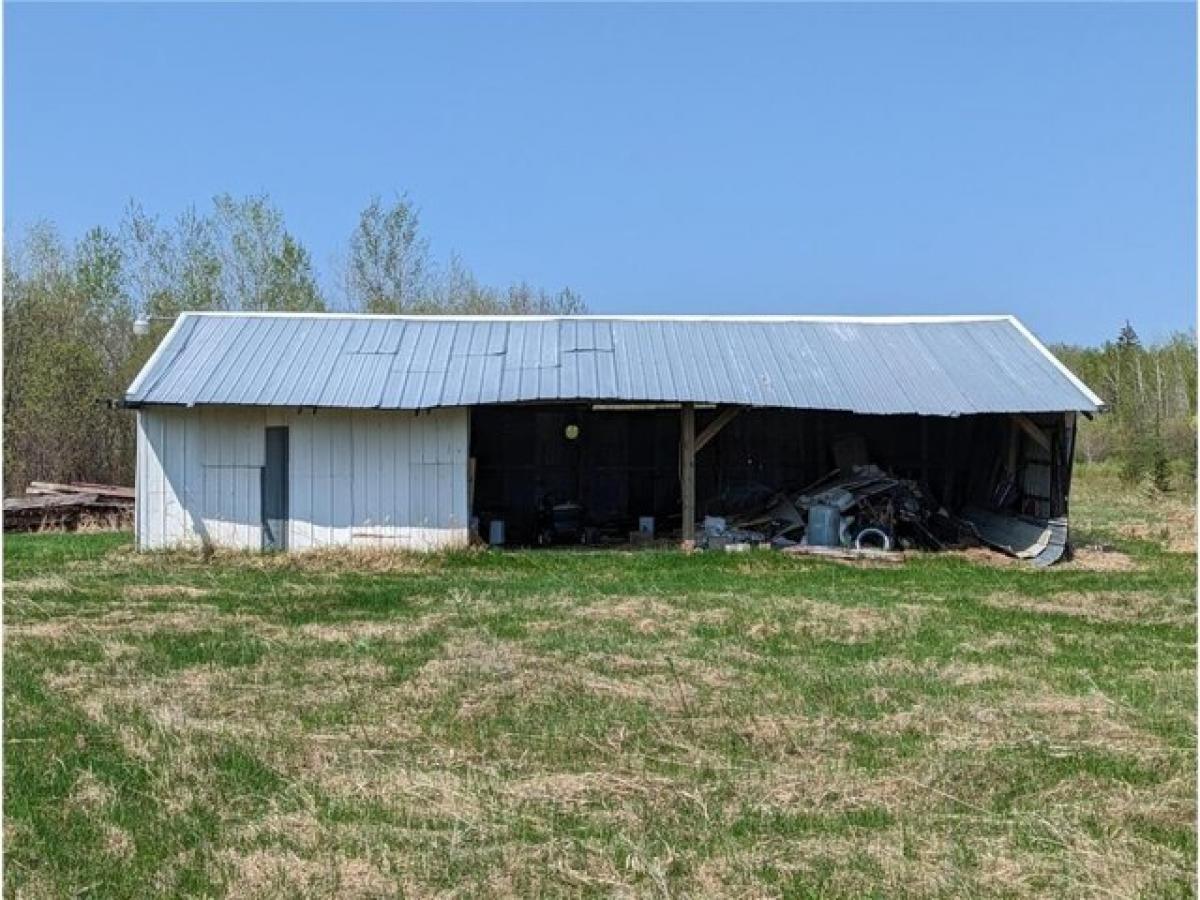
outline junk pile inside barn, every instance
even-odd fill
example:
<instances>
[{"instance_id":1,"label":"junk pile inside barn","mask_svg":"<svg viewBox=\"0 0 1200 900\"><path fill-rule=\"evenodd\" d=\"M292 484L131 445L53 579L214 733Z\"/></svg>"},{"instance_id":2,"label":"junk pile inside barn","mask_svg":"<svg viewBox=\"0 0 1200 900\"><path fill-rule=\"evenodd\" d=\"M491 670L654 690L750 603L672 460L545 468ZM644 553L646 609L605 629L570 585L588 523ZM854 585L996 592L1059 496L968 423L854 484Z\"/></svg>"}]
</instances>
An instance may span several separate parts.
<instances>
[{"instance_id":1,"label":"junk pile inside barn","mask_svg":"<svg viewBox=\"0 0 1200 900\"><path fill-rule=\"evenodd\" d=\"M701 546L722 548L730 542L767 543L775 549L803 546L836 546L887 551L895 549L944 549L972 542L961 520L951 515L915 480L890 477L874 464L853 466L846 475L838 469L796 494L775 493L768 505L748 514L725 517L705 516ZM825 535L817 537L808 523L821 514L831 523Z\"/></svg>"},{"instance_id":2,"label":"junk pile inside barn","mask_svg":"<svg viewBox=\"0 0 1200 900\"><path fill-rule=\"evenodd\" d=\"M34 481L27 487L25 496L5 499L3 505L3 527L6 531L74 530L84 525L109 528L128 528L132 526L135 497L134 488L113 485L79 482L64 484Z\"/></svg>"},{"instance_id":3,"label":"junk pile inside barn","mask_svg":"<svg viewBox=\"0 0 1200 900\"><path fill-rule=\"evenodd\" d=\"M1104 403L1011 316L885 317L358 316L341 314L189 313L182 315L125 395L123 406L138 410L138 545L142 548L221 545L245 549L298 550L324 546L461 547L473 542L521 546L676 544L687 548L760 546L876 554L982 543L1041 563L1064 555L1076 417L1101 412Z\"/></svg>"}]
</instances>

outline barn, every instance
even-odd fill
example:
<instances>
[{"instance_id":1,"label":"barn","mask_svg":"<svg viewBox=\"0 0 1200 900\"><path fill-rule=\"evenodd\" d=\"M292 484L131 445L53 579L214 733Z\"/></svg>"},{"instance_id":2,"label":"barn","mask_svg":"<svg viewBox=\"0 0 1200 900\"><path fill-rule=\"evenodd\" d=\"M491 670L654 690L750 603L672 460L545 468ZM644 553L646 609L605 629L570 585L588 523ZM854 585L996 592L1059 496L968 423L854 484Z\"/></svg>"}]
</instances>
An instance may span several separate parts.
<instances>
[{"instance_id":1,"label":"barn","mask_svg":"<svg viewBox=\"0 0 1200 900\"><path fill-rule=\"evenodd\" d=\"M998 520L1066 521L1076 418L1101 411L1103 403L1014 317L385 316L273 313L182 313L130 387L122 404L137 411L136 533L140 549L197 546L289 550L339 546L383 546L422 550L466 546L475 532L514 544L537 544L556 514L577 518L585 536L626 535L651 521L660 535L691 542L704 515L722 514L756 492L795 489L856 462L921 485L943 511L977 510Z\"/></svg>"}]
</instances>

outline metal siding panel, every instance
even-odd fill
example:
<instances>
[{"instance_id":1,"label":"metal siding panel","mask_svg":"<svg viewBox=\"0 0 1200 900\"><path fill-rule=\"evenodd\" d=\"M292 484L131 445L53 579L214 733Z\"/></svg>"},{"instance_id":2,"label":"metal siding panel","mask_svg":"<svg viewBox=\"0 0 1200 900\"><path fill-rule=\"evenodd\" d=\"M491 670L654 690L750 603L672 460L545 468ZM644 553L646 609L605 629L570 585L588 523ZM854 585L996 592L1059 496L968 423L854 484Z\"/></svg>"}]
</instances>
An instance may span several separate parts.
<instances>
[{"instance_id":1,"label":"metal siding panel","mask_svg":"<svg viewBox=\"0 0 1200 900\"><path fill-rule=\"evenodd\" d=\"M297 374L298 367L308 365L316 350L317 344L324 339L324 330L317 320L306 319L288 323L292 326L288 332L286 345L276 361L276 365L267 378L260 393L260 402L266 405L281 404L289 400Z\"/></svg>"},{"instance_id":2,"label":"metal siding panel","mask_svg":"<svg viewBox=\"0 0 1200 900\"><path fill-rule=\"evenodd\" d=\"M147 423L146 461L147 465L146 491L149 499L145 525L149 543L154 547L165 547L165 537L163 529L163 464L161 452L163 425L163 414L158 414L151 417Z\"/></svg>"},{"instance_id":3,"label":"metal siding panel","mask_svg":"<svg viewBox=\"0 0 1200 900\"><path fill-rule=\"evenodd\" d=\"M241 374L222 392L225 402L239 404L252 404L260 402L261 391L278 356L278 347L282 337L291 329L289 320L280 318L267 320L267 326L257 337L246 354Z\"/></svg>"},{"instance_id":4,"label":"metal siding panel","mask_svg":"<svg viewBox=\"0 0 1200 900\"><path fill-rule=\"evenodd\" d=\"M489 355L483 357L480 378L480 392L477 399L477 403L490 403L497 402L501 396L504 373L504 357L499 355ZM467 403L464 399L464 405L474 405Z\"/></svg>"},{"instance_id":5,"label":"metal siding panel","mask_svg":"<svg viewBox=\"0 0 1200 900\"><path fill-rule=\"evenodd\" d=\"M962 332L962 338L967 344L966 352L973 360L970 375L962 372L962 378L971 377L973 393L977 396L980 408L990 409L996 406L1010 407L1012 411L1018 411L1029 402L1031 382L1036 379L1036 373L1022 370L1019 366L1014 366L1007 358L1009 348L1004 348L1004 334L980 328Z\"/></svg>"},{"instance_id":6,"label":"metal siding panel","mask_svg":"<svg viewBox=\"0 0 1200 900\"><path fill-rule=\"evenodd\" d=\"M369 480L369 438L368 433L370 426L367 413L363 411L355 411L350 414L350 423L353 434L352 447L351 489L352 503L352 521L356 526L372 520L370 485Z\"/></svg>"},{"instance_id":7,"label":"metal siding panel","mask_svg":"<svg viewBox=\"0 0 1200 900\"><path fill-rule=\"evenodd\" d=\"M166 374L158 388L148 393L147 398L166 403L191 403L196 401L203 383L219 367L222 354L228 347L228 342L234 338L240 328L240 321L227 322L222 319L213 318L203 320L203 326L198 326L192 340L184 352L180 353L172 367L172 371Z\"/></svg>"},{"instance_id":8,"label":"metal siding panel","mask_svg":"<svg viewBox=\"0 0 1200 900\"><path fill-rule=\"evenodd\" d=\"M655 322L643 327L633 323L620 323L623 356L618 372L623 384L619 396L624 399L635 400L640 397L657 397L663 400L672 400L677 398L673 382L669 375L668 353L663 324Z\"/></svg>"},{"instance_id":9,"label":"metal siding panel","mask_svg":"<svg viewBox=\"0 0 1200 900\"><path fill-rule=\"evenodd\" d=\"M413 417L406 413L397 433L395 446L396 460L396 500L394 506L394 513L397 523L407 528L411 522L411 485Z\"/></svg>"},{"instance_id":10,"label":"metal siding panel","mask_svg":"<svg viewBox=\"0 0 1200 900\"><path fill-rule=\"evenodd\" d=\"M522 323L513 326L522 333L522 341L521 345L522 353L519 364L521 369L533 369L537 367L540 353L541 334L535 323Z\"/></svg>"},{"instance_id":11,"label":"metal siding panel","mask_svg":"<svg viewBox=\"0 0 1200 900\"><path fill-rule=\"evenodd\" d=\"M580 372L581 362L580 357L586 355L586 351L563 352L561 356L561 363L559 371L558 387L562 398L574 398L580 396ZM566 325L571 323L564 323L564 331Z\"/></svg>"},{"instance_id":12,"label":"metal siding panel","mask_svg":"<svg viewBox=\"0 0 1200 900\"><path fill-rule=\"evenodd\" d=\"M148 418L152 413L147 410L139 410L135 417L135 471L134 476L135 484L134 527L136 544L139 550L149 549L146 533L146 508L148 497L147 485L146 433Z\"/></svg>"},{"instance_id":13,"label":"metal siding panel","mask_svg":"<svg viewBox=\"0 0 1200 900\"><path fill-rule=\"evenodd\" d=\"M164 410L161 418L163 425L163 448L162 452L163 470L163 533L169 542L179 544L183 542L187 532L181 495L182 483L186 470L186 435L184 421L175 410Z\"/></svg>"},{"instance_id":14,"label":"metal siding panel","mask_svg":"<svg viewBox=\"0 0 1200 900\"><path fill-rule=\"evenodd\" d=\"M832 407L834 399L837 395L835 377L827 350L815 330L806 323L797 323L793 327L796 337L796 345L801 348L799 365L804 373L805 378L790 386L791 402L812 402L823 407Z\"/></svg>"},{"instance_id":15,"label":"metal siding panel","mask_svg":"<svg viewBox=\"0 0 1200 900\"><path fill-rule=\"evenodd\" d=\"M597 321L593 323L594 327L593 333L596 344L595 349L599 351L610 352L614 349L613 336L613 323L610 321Z\"/></svg>"},{"instance_id":16,"label":"metal siding panel","mask_svg":"<svg viewBox=\"0 0 1200 900\"><path fill-rule=\"evenodd\" d=\"M618 396L620 392L620 378L616 363L616 355L613 337L613 327L611 323L603 323L604 340L607 345L602 351L594 355L595 391L596 396L603 399L613 398Z\"/></svg>"},{"instance_id":17,"label":"metal siding panel","mask_svg":"<svg viewBox=\"0 0 1200 900\"><path fill-rule=\"evenodd\" d=\"M481 356L487 354L490 331L490 323L485 322L469 323L468 339L466 353L475 356Z\"/></svg>"},{"instance_id":18,"label":"metal siding panel","mask_svg":"<svg viewBox=\"0 0 1200 900\"><path fill-rule=\"evenodd\" d=\"M165 336L162 352L150 358L147 362L144 374L140 372L127 394L127 400L141 400L151 391L156 389L159 381L176 371L175 362L178 356L189 348L193 334L204 319L196 316L186 316L178 325L178 331L170 338L170 343L166 344L167 339ZM136 392L131 389L140 381Z\"/></svg>"},{"instance_id":19,"label":"metal siding panel","mask_svg":"<svg viewBox=\"0 0 1200 900\"><path fill-rule=\"evenodd\" d=\"M538 398L549 400L557 399L561 397L559 381L560 369L556 367L544 367L538 369Z\"/></svg>"},{"instance_id":20,"label":"metal siding panel","mask_svg":"<svg viewBox=\"0 0 1200 900\"><path fill-rule=\"evenodd\" d=\"M615 399L620 399L632 392L627 387L633 377L630 371L631 363L631 351L630 344L632 340L631 331L624 327L626 323L616 322L612 325L614 333L614 360L613 371L615 378L614 390L611 396Z\"/></svg>"},{"instance_id":21,"label":"metal siding panel","mask_svg":"<svg viewBox=\"0 0 1200 900\"><path fill-rule=\"evenodd\" d=\"M432 324L432 350L429 367L430 371L444 373L447 369L452 352L455 333L454 323L437 322Z\"/></svg>"},{"instance_id":22,"label":"metal siding panel","mask_svg":"<svg viewBox=\"0 0 1200 900\"><path fill-rule=\"evenodd\" d=\"M289 417L289 524L288 545L289 549L307 549L311 544L311 438L308 426L311 415L297 414Z\"/></svg>"},{"instance_id":23,"label":"metal siding panel","mask_svg":"<svg viewBox=\"0 0 1200 900\"><path fill-rule=\"evenodd\" d=\"M468 383L470 375L472 357L464 353L454 355L450 358L448 368L436 402L431 406L457 405L462 402L464 397L477 393Z\"/></svg>"},{"instance_id":24,"label":"metal siding panel","mask_svg":"<svg viewBox=\"0 0 1200 900\"><path fill-rule=\"evenodd\" d=\"M937 336L936 345L930 335L920 335L919 339L930 357L939 368L940 384L945 385L957 400L958 411L964 415L983 411L997 394L997 386L994 382L994 370L989 365L980 365L983 361L976 350L969 332L955 329L944 330Z\"/></svg>"},{"instance_id":25,"label":"metal siding panel","mask_svg":"<svg viewBox=\"0 0 1200 900\"><path fill-rule=\"evenodd\" d=\"M341 350L349 336L349 324L345 319L340 322L329 326L328 340L319 342L315 345L313 356L300 367L288 399L287 406L319 406L322 395L334 373Z\"/></svg>"},{"instance_id":26,"label":"metal siding panel","mask_svg":"<svg viewBox=\"0 0 1200 900\"><path fill-rule=\"evenodd\" d=\"M873 361L873 365L866 368L867 384L856 383L852 393L847 390L847 397L853 404L850 408L857 411L881 412L894 409L900 412L923 412L919 382L929 376L927 362L903 334L889 331L870 334L866 357Z\"/></svg>"},{"instance_id":27,"label":"metal siding panel","mask_svg":"<svg viewBox=\"0 0 1200 900\"><path fill-rule=\"evenodd\" d=\"M448 330L449 334L448 340L449 346L447 357L462 357L469 354L471 335L471 324L466 322L449 322L447 323L439 323L439 327Z\"/></svg>"},{"instance_id":28,"label":"metal siding panel","mask_svg":"<svg viewBox=\"0 0 1200 900\"><path fill-rule=\"evenodd\" d=\"M229 403L246 371L255 358L254 350L258 346L262 333L270 328L271 319L258 318L245 320L242 327L238 329L233 340L227 343L217 364L204 373L205 377L197 390L197 402L216 404Z\"/></svg>"},{"instance_id":29,"label":"metal siding panel","mask_svg":"<svg viewBox=\"0 0 1200 900\"><path fill-rule=\"evenodd\" d=\"M498 355L505 354L509 335L509 324L506 322L491 322L489 328L488 353Z\"/></svg>"},{"instance_id":30,"label":"metal siding panel","mask_svg":"<svg viewBox=\"0 0 1200 900\"><path fill-rule=\"evenodd\" d=\"M197 363L201 358L200 347L207 341L215 342L219 339L215 331L208 327L212 320L201 317L188 317L194 323L186 337L171 340L172 346L162 346L161 351L156 351L157 358L152 357L151 369L134 381L136 385L140 380L141 386L137 393L127 392L127 398L131 400L144 400L151 397L160 398L161 402L180 402L179 398L186 396L182 388L182 382L196 374Z\"/></svg>"},{"instance_id":31,"label":"metal siding panel","mask_svg":"<svg viewBox=\"0 0 1200 900\"><path fill-rule=\"evenodd\" d=\"M511 323L508 330L507 351L503 359L503 366L502 385L500 398L501 402L510 402L515 401L520 397L521 383L521 373L520 360L522 355L525 335L524 330L516 323Z\"/></svg>"},{"instance_id":32,"label":"metal siding panel","mask_svg":"<svg viewBox=\"0 0 1200 900\"><path fill-rule=\"evenodd\" d=\"M255 354L250 368L238 382L236 389L231 395L230 402L249 404L263 404L264 394L273 382L281 357L285 352L296 330L296 323L300 320L279 319L272 320L272 326L264 336L262 344Z\"/></svg>"},{"instance_id":33,"label":"metal siding panel","mask_svg":"<svg viewBox=\"0 0 1200 900\"><path fill-rule=\"evenodd\" d=\"M184 424L184 468L182 494L181 500L185 510L185 533L188 539L194 541L202 536L203 486L204 471L203 466L203 424L202 417L194 411L185 411L182 417Z\"/></svg>"}]
</instances>

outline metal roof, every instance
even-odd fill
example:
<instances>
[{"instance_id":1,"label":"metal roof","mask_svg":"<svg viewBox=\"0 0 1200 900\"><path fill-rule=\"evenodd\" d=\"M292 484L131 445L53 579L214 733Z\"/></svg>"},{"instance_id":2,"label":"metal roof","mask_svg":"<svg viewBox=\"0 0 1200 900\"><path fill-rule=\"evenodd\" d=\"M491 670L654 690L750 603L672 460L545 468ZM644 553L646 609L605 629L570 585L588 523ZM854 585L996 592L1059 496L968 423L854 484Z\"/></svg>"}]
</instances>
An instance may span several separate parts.
<instances>
[{"instance_id":1,"label":"metal roof","mask_svg":"<svg viewBox=\"0 0 1200 900\"><path fill-rule=\"evenodd\" d=\"M184 313L125 394L128 405L158 404L415 409L502 403L568 400L654 402L684 401L893 414L953 415L1002 412L1095 411L1104 404L1013 317L667 317L367 316L343 314Z\"/></svg>"}]
</instances>

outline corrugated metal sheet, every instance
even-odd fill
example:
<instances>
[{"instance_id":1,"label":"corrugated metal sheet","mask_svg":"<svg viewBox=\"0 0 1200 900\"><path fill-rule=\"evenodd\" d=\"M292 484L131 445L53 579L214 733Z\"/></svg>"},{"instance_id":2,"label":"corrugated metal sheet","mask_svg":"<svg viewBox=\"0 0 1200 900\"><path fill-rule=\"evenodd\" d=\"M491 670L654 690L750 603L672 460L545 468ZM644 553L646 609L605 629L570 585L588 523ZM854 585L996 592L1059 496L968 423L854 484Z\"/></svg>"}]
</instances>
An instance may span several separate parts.
<instances>
[{"instance_id":1,"label":"corrugated metal sheet","mask_svg":"<svg viewBox=\"0 0 1200 900\"><path fill-rule=\"evenodd\" d=\"M184 314L126 394L129 404L232 405L409 409L552 400L684 401L893 414L954 415L995 412L1095 411L1103 404L1012 316L912 318L386 317L296 314L195 314Z\"/></svg>"}]
</instances>

